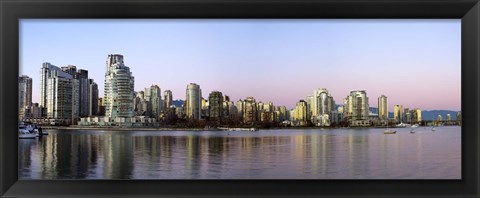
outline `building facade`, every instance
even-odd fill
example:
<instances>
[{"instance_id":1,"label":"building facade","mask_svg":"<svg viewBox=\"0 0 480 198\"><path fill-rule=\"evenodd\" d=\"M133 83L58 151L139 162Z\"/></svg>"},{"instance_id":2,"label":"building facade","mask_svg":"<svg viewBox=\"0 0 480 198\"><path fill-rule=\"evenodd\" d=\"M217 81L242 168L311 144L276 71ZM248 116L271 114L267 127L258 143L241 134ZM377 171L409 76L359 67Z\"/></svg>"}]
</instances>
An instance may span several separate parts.
<instances>
[{"instance_id":1,"label":"building facade","mask_svg":"<svg viewBox=\"0 0 480 198\"><path fill-rule=\"evenodd\" d=\"M221 120L224 114L223 96L222 92L216 91L214 91L209 94L208 102L209 106L208 105L209 113L209 118L212 120Z\"/></svg>"},{"instance_id":2,"label":"building facade","mask_svg":"<svg viewBox=\"0 0 480 198\"><path fill-rule=\"evenodd\" d=\"M19 111L19 120L21 120L25 117L27 116L28 117L26 110L30 108L32 105L32 80L29 76L23 75L19 77L19 103L18 107Z\"/></svg>"},{"instance_id":3,"label":"building facade","mask_svg":"<svg viewBox=\"0 0 480 198\"><path fill-rule=\"evenodd\" d=\"M99 99L98 92L98 86L94 81L93 79L89 79L89 100L88 104L89 106L88 111L88 115L91 116L98 115L98 97Z\"/></svg>"},{"instance_id":4,"label":"building facade","mask_svg":"<svg viewBox=\"0 0 480 198\"><path fill-rule=\"evenodd\" d=\"M194 83L191 83L187 85L186 92L186 96L185 105L186 111L185 111L187 119L192 119L197 120L201 118L201 98L202 100L201 90L199 85Z\"/></svg>"},{"instance_id":5,"label":"building facade","mask_svg":"<svg viewBox=\"0 0 480 198\"><path fill-rule=\"evenodd\" d=\"M403 110L403 105L394 105L394 119L396 123L402 123L403 121L404 114Z\"/></svg>"},{"instance_id":6,"label":"building facade","mask_svg":"<svg viewBox=\"0 0 480 198\"><path fill-rule=\"evenodd\" d=\"M46 108L47 112L47 117L51 119L55 119L55 123L51 124L75 124L79 116L79 90L80 88L78 80L71 75L65 72L58 70L54 70L48 79L47 84L47 104Z\"/></svg>"},{"instance_id":7,"label":"building facade","mask_svg":"<svg viewBox=\"0 0 480 198\"><path fill-rule=\"evenodd\" d=\"M388 121L388 99L385 95L381 95L378 99L378 114L379 120L384 121Z\"/></svg>"},{"instance_id":8,"label":"building facade","mask_svg":"<svg viewBox=\"0 0 480 198\"><path fill-rule=\"evenodd\" d=\"M123 55L116 54L108 55L106 66L105 81L105 86L104 105L106 106L105 115L107 117L113 118L120 117L132 117L134 113L133 112L134 81L135 80L130 69L124 63Z\"/></svg>"},{"instance_id":9,"label":"building facade","mask_svg":"<svg viewBox=\"0 0 480 198\"><path fill-rule=\"evenodd\" d=\"M172 106L173 96L172 91L170 90L165 90L164 93L164 107L166 108L170 108Z\"/></svg>"}]
</instances>

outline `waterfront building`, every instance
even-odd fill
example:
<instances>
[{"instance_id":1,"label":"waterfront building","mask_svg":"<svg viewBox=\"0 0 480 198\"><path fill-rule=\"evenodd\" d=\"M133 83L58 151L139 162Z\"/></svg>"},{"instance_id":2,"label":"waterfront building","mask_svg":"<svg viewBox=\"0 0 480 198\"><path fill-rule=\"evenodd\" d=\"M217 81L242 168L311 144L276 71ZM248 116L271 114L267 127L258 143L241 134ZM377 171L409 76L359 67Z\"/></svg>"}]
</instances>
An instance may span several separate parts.
<instances>
[{"instance_id":1,"label":"waterfront building","mask_svg":"<svg viewBox=\"0 0 480 198\"><path fill-rule=\"evenodd\" d=\"M140 91L136 93L135 99L135 103L134 107L135 115L140 116L150 116L151 111L150 113L151 106L150 102L146 100L144 91Z\"/></svg>"},{"instance_id":2,"label":"waterfront building","mask_svg":"<svg viewBox=\"0 0 480 198\"><path fill-rule=\"evenodd\" d=\"M242 122L244 119L244 101L241 99L239 99L236 104L237 113L238 119L239 117Z\"/></svg>"},{"instance_id":3,"label":"waterfront building","mask_svg":"<svg viewBox=\"0 0 480 198\"><path fill-rule=\"evenodd\" d=\"M349 96L348 96L346 101L347 103L346 105L348 108L347 118L351 126L370 126L369 112L369 104L367 94L365 90L360 90L358 91L351 91Z\"/></svg>"},{"instance_id":4,"label":"waterfront building","mask_svg":"<svg viewBox=\"0 0 480 198\"><path fill-rule=\"evenodd\" d=\"M420 123L422 122L422 111L420 109L416 108L415 110L414 108L415 115L414 113L414 118L415 122Z\"/></svg>"},{"instance_id":5,"label":"waterfront building","mask_svg":"<svg viewBox=\"0 0 480 198\"><path fill-rule=\"evenodd\" d=\"M202 99L200 86L194 83L191 83L187 85L186 92L186 101L185 99L186 117L189 119L193 119L197 120L201 118L201 99Z\"/></svg>"},{"instance_id":6,"label":"waterfront building","mask_svg":"<svg viewBox=\"0 0 480 198\"><path fill-rule=\"evenodd\" d=\"M149 100L151 107L151 114L150 116L154 118L158 118L160 114L160 113L163 109L163 102L161 98L161 90L159 86L157 85L153 85L150 87L149 96Z\"/></svg>"},{"instance_id":7,"label":"waterfront building","mask_svg":"<svg viewBox=\"0 0 480 198\"><path fill-rule=\"evenodd\" d=\"M403 111L403 105L394 105L394 119L396 123L402 123L403 121L404 112Z\"/></svg>"},{"instance_id":8,"label":"waterfront building","mask_svg":"<svg viewBox=\"0 0 480 198\"><path fill-rule=\"evenodd\" d=\"M462 123L462 116L460 111L459 110L456 114L456 118L457 124L461 125Z\"/></svg>"},{"instance_id":9,"label":"waterfront building","mask_svg":"<svg viewBox=\"0 0 480 198\"><path fill-rule=\"evenodd\" d=\"M31 105L32 107L32 78L26 75L23 75L19 77L19 107L18 105L19 113L19 120L21 120L25 117L28 117L28 113L26 113L26 109L30 108Z\"/></svg>"},{"instance_id":10,"label":"waterfront building","mask_svg":"<svg viewBox=\"0 0 480 198\"><path fill-rule=\"evenodd\" d=\"M75 124L78 118L79 114L79 84L78 80L74 78L74 76L60 70L52 70L48 79L47 84L47 107L46 105L47 113L47 117L56 120L51 124Z\"/></svg>"},{"instance_id":11,"label":"waterfront building","mask_svg":"<svg viewBox=\"0 0 480 198\"><path fill-rule=\"evenodd\" d=\"M88 101L89 106L88 111L89 109L89 116L98 115L98 86L94 81L93 79L89 79L89 103Z\"/></svg>"},{"instance_id":12,"label":"waterfront building","mask_svg":"<svg viewBox=\"0 0 480 198\"><path fill-rule=\"evenodd\" d=\"M29 118L42 118L43 113L42 112L46 108L41 108L38 103L33 103L30 109L30 111L28 115L29 115Z\"/></svg>"},{"instance_id":13,"label":"waterfront building","mask_svg":"<svg viewBox=\"0 0 480 198\"><path fill-rule=\"evenodd\" d=\"M300 100L300 101L296 103L294 118L293 122L295 126L306 126L307 124L307 120L308 110L307 106L308 106L307 102L304 100Z\"/></svg>"},{"instance_id":14,"label":"waterfront building","mask_svg":"<svg viewBox=\"0 0 480 198\"><path fill-rule=\"evenodd\" d=\"M40 80L39 84L40 88L40 96L39 100L40 100L39 106L45 108L47 107L47 85L48 79L51 75L52 71L60 71L62 70L58 67L47 62L42 63L42 67L40 73ZM46 116L46 115L47 114L43 115Z\"/></svg>"},{"instance_id":15,"label":"waterfront building","mask_svg":"<svg viewBox=\"0 0 480 198\"><path fill-rule=\"evenodd\" d=\"M446 121L451 121L451 116L452 115L448 114L446 116Z\"/></svg>"},{"instance_id":16,"label":"waterfront building","mask_svg":"<svg viewBox=\"0 0 480 198\"><path fill-rule=\"evenodd\" d=\"M278 113L279 111L278 116L278 120L281 122L289 119L287 118L289 117L287 113L288 113L288 112L285 106L278 106L277 109Z\"/></svg>"},{"instance_id":17,"label":"waterfront building","mask_svg":"<svg viewBox=\"0 0 480 198\"><path fill-rule=\"evenodd\" d=\"M388 121L388 99L385 95L381 95L378 99L378 116L381 121Z\"/></svg>"},{"instance_id":18,"label":"waterfront building","mask_svg":"<svg viewBox=\"0 0 480 198\"><path fill-rule=\"evenodd\" d=\"M170 90L165 90L164 93L164 107L166 108L170 108L172 106L173 96L172 91Z\"/></svg>"},{"instance_id":19,"label":"waterfront building","mask_svg":"<svg viewBox=\"0 0 480 198\"><path fill-rule=\"evenodd\" d=\"M404 110L404 114L403 118L404 122L409 123L411 123L412 119L410 110L409 108L405 108Z\"/></svg>"},{"instance_id":20,"label":"waterfront building","mask_svg":"<svg viewBox=\"0 0 480 198\"><path fill-rule=\"evenodd\" d=\"M348 95L344 100L343 108L344 118L348 120L350 120L352 118L353 110L353 97L352 95Z\"/></svg>"},{"instance_id":21,"label":"waterfront building","mask_svg":"<svg viewBox=\"0 0 480 198\"><path fill-rule=\"evenodd\" d=\"M209 95L208 104L209 104L208 108L209 114L209 116L211 120L221 120L223 116L224 110L224 100L223 102L224 96L223 98L222 92L218 91L212 91Z\"/></svg>"},{"instance_id":22,"label":"waterfront building","mask_svg":"<svg viewBox=\"0 0 480 198\"><path fill-rule=\"evenodd\" d=\"M97 115L102 116L106 115L105 114L105 110L106 108L103 104L103 98L99 97L98 100L97 104L98 103Z\"/></svg>"},{"instance_id":23,"label":"waterfront building","mask_svg":"<svg viewBox=\"0 0 480 198\"><path fill-rule=\"evenodd\" d=\"M79 109L80 109L79 113L80 117L84 117L89 116L90 112L90 93L91 95L90 88L90 82L88 78L88 71L86 70L81 69L77 70L74 76L74 78L78 79L79 85Z\"/></svg>"},{"instance_id":24,"label":"waterfront building","mask_svg":"<svg viewBox=\"0 0 480 198\"><path fill-rule=\"evenodd\" d=\"M326 88L320 88L316 90L315 90L313 95L312 98L308 97L309 100L310 98L311 118L312 122L317 126L328 126L330 125L330 121L329 117L331 116L332 111L336 110L335 109L335 103L332 96L331 96Z\"/></svg>"},{"instance_id":25,"label":"waterfront building","mask_svg":"<svg viewBox=\"0 0 480 198\"><path fill-rule=\"evenodd\" d=\"M207 119L205 118L209 117L209 101L206 99L202 97L201 102L201 117L199 118L203 119Z\"/></svg>"},{"instance_id":26,"label":"waterfront building","mask_svg":"<svg viewBox=\"0 0 480 198\"><path fill-rule=\"evenodd\" d=\"M257 120L257 105L256 100L252 97L247 97L244 102L244 123L249 124L254 124Z\"/></svg>"},{"instance_id":27,"label":"waterfront building","mask_svg":"<svg viewBox=\"0 0 480 198\"><path fill-rule=\"evenodd\" d=\"M90 90L90 80L92 80L88 78L88 71L86 70L81 69L77 69L77 67L73 65L66 65L68 66L61 67L61 70L66 73L70 74L73 78L77 79L79 84L78 97L79 112L78 112L80 117L86 117L90 115L91 113L91 96L92 92Z\"/></svg>"},{"instance_id":28,"label":"waterfront building","mask_svg":"<svg viewBox=\"0 0 480 198\"><path fill-rule=\"evenodd\" d=\"M443 121L443 117L440 115L437 116L437 121Z\"/></svg>"},{"instance_id":29,"label":"waterfront building","mask_svg":"<svg viewBox=\"0 0 480 198\"><path fill-rule=\"evenodd\" d=\"M134 94L134 78L131 71L129 67L124 64L124 59L123 55L117 54L109 54L107 60L106 64L105 83L105 89L104 104L106 107L106 111L105 116L113 118L120 117L132 117L134 114L133 110Z\"/></svg>"}]
</instances>

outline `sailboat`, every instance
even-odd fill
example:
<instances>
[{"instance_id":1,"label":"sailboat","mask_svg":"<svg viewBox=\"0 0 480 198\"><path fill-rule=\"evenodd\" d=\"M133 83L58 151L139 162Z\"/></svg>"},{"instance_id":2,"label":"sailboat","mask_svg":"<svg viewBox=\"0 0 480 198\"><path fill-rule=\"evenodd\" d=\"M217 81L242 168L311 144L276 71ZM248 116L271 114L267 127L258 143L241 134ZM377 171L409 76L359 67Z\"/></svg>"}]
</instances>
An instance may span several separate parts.
<instances>
[{"instance_id":1,"label":"sailboat","mask_svg":"<svg viewBox=\"0 0 480 198\"><path fill-rule=\"evenodd\" d=\"M388 119L387 122L387 128L384 132L384 134L396 134L396 130L395 130L388 128Z\"/></svg>"}]
</instances>

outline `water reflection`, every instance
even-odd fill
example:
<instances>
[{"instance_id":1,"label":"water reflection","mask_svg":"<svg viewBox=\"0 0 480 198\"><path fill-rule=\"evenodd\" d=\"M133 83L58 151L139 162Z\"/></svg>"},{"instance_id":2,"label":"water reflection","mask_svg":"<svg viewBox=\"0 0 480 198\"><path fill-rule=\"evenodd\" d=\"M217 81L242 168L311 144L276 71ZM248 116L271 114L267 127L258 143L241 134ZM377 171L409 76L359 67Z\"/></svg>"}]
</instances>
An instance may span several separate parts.
<instances>
[{"instance_id":1,"label":"water reflection","mask_svg":"<svg viewBox=\"0 0 480 198\"><path fill-rule=\"evenodd\" d=\"M255 133L235 132L228 134L221 132L190 132L184 131L168 132L60 131L49 131L51 134L38 140L19 140L19 174L21 179L188 179L309 179L369 179L400 178L445 179L460 178L460 127L442 127L435 132L399 133L395 135L385 135L378 129L292 130L268 130Z\"/></svg>"}]
</instances>

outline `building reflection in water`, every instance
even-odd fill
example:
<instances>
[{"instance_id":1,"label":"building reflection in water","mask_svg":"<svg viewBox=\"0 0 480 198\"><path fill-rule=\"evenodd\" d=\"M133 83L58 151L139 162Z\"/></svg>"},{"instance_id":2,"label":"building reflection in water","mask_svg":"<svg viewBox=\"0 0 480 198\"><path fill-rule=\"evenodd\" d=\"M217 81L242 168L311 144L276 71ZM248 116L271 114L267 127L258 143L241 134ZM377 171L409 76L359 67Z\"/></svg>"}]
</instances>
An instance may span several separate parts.
<instances>
[{"instance_id":1,"label":"building reflection in water","mask_svg":"<svg viewBox=\"0 0 480 198\"><path fill-rule=\"evenodd\" d=\"M450 148L441 148L438 141L450 142L452 138L460 139L460 135L449 138L441 137L442 133L430 134L386 135L375 129L343 129L339 131L319 130L297 130L293 131L283 130L258 132L254 133L236 132L227 135L222 132L125 132L103 131L94 132L62 131L54 131L38 140L19 140L19 174L22 179L191 179L310 179L322 179L335 178L344 179L367 178L414 178L422 175L432 177L447 169L455 173L447 173L450 178L460 174L460 160L458 156L460 152L460 144L452 144ZM432 167L428 165L442 163L445 167Z\"/></svg>"}]
</instances>

